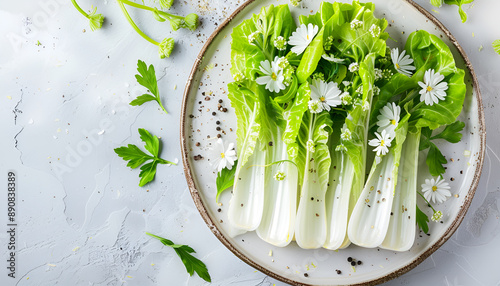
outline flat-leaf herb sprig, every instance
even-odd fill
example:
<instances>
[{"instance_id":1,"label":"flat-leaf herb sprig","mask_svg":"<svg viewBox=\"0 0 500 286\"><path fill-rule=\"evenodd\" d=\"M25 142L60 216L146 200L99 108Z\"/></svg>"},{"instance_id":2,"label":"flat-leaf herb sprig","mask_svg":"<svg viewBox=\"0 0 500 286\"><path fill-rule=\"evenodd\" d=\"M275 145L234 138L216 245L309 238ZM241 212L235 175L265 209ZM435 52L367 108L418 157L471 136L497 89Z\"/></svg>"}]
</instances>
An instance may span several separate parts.
<instances>
[{"instance_id":1,"label":"flat-leaf herb sprig","mask_svg":"<svg viewBox=\"0 0 500 286\"><path fill-rule=\"evenodd\" d=\"M126 161L128 161L127 167L134 169L140 166L141 171L139 175L140 179L139 186L141 187L152 181L155 177L157 165L160 164L167 164L176 165L176 163L162 159L159 156L161 149L159 138L153 135L145 129L140 128L138 129L141 139L145 144L144 148L152 155L149 155L136 146L132 144L114 149L115 153Z\"/></svg>"},{"instance_id":2,"label":"flat-leaf herb sprig","mask_svg":"<svg viewBox=\"0 0 500 286\"><path fill-rule=\"evenodd\" d=\"M144 61L138 60L137 67L138 74L135 75L138 83L150 91L151 94L146 93L139 96L130 103L130 105L135 106L139 106L146 102L152 101L156 101L164 112L168 114L161 101L154 66L152 65L147 66Z\"/></svg>"},{"instance_id":3,"label":"flat-leaf herb sprig","mask_svg":"<svg viewBox=\"0 0 500 286\"><path fill-rule=\"evenodd\" d=\"M200 278L208 282L211 282L211 278L209 274L208 270L206 266L202 261L190 254L195 253L194 249L187 245L181 245L173 243L171 240L162 237L146 232L146 234L152 237L157 239L166 246L172 247L183 263L186 268L186 271L192 276L196 272Z\"/></svg>"}]
</instances>

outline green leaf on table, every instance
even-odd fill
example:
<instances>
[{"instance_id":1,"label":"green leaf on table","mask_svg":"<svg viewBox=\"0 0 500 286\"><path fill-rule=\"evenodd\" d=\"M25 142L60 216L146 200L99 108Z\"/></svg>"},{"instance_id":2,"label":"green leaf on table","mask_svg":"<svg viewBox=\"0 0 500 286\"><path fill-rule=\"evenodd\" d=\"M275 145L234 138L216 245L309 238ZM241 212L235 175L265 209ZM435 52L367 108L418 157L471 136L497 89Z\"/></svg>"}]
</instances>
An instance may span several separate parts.
<instances>
[{"instance_id":1,"label":"green leaf on table","mask_svg":"<svg viewBox=\"0 0 500 286\"><path fill-rule=\"evenodd\" d=\"M428 224L429 220L428 216L423 212L419 209L418 204L416 207L416 221L418 226L423 232L427 234L429 230Z\"/></svg>"},{"instance_id":2,"label":"green leaf on table","mask_svg":"<svg viewBox=\"0 0 500 286\"><path fill-rule=\"evenodd\" d=\"M445 173L446 169L442 166L448 162L441 152L434 143L430 143L429 151L426 160L426 164L428 165L430 173L433 176L438 176Z\"/></svg>"},{"instance_id":3,"label":"green leaf on table","mask_svg":"<svg viewBox=\"0 0 500 286\"><path fill-rule=\"evenodd\" d=\"M185 267L187 272L192 276L196 272L200 278L208 282L211 282L211 278L209 274L208 270L206 266L202 261L190 254L192 253L196 253L193 248L187 245L181 245L173 243L172 241L156 235L146 232L146 234L154 238L159 240L160 242L166 246L172 247L183 263Z\"/></svg>"},{"instance_id":4,"label":"green leaf on table","mask_svg":"<svg viewBox=\"0 0 500 286\"><path fill-rule=\"evenodd\" d=\"M498 53L500 56L500 39L496 40L492 43L492 46L496 53Z\"/></svg>"},{"instance_id":5,"label":"green leaf on table","mask_svg":"<svg viewBox=\"0 0 500 286\"><path fill-rule=\"evenodd\" d=\"M228 167L222 169L218 174L216 179L217 193L216 198L216 202L218 202L219 197L222 192L229 188L233 186L234 182L235 173L237 168L236 169L238 163L237 159L231 169L226 168Z\"/></svg>"},{"instance_id":6,"label":"green leaf on table","mask_svg":"<svg viewBox=\"0 0 500 286\"><path fill-rule=\"evenodd\" d=\"M159 94L154 66L152 64L148 67L144 61L138 60L137 71L140 73L135 75L137 82L144 87L149 90L152 94L144 94L139 96L130 103L130 105L135 106L139 106L146 102L152 101L156 101L164 112L169 113L165 109L161 102L160 94Z\"/></svg>"},{"instance_id":7,"label":"green leaf on table","mask_svg":"<svg viewBox=\"0 0 500 286\"><path fill-rule=\"evenodd\" d=\"M128 146L121 147L114 149L115 153L126 161L128 161L127 166L134 169L140 166L141 171L139 175L140 179L139 186L141 187L152 181L155 177L157 165L160 164L169 164L176 165L176 163L159 158L160 148L159 138L153 135L145 129L139 128L140 139L145 143L145 148L151 155L147 154L134 144L128 144ZM151 161L147 163L146 161Z\"/></svg>"}]
</instances>

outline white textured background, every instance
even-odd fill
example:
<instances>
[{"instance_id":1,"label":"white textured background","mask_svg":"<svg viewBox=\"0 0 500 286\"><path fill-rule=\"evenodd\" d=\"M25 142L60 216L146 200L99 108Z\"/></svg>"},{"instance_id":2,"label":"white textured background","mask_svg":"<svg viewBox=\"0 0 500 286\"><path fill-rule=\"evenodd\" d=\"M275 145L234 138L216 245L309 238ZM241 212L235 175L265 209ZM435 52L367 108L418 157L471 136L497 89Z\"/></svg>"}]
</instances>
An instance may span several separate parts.
<instances>
[{"instance_id":1,"label":"white textured background","mask_svg":"<svg viewBox=\"0 0 500 286\"><path fill-rule=\"evenodd\" d=\"M180 108L185 81L197 54L205 41L214 30L241 2L209 0L191 1L175 1L173 12L181 14L196 12L201 16L202 25L196 32L182 31L171 32L168 23L157 23L148 14L129 9L132 15L148 34L159 41L167 36L176 38L176 48L170 59L159 60L155 47L140 38L127 23L115 1L79 0L84 11L94 4L107 19L102 30L91 32L87 22L67 0L31 0L27 1L2 1L0 8L0 176L0 261L7 260L7 196L6 183L8 170L17 172L18 198L17 270L15 279L7 277L6 262L0 263L0 285L201 285L205 282L195 276L190 278L174 252L146 236L145 231L165 236L178 243L188 244L197 250L197 256L207 264L214 285L282 285L248 266L230 253L205 226L192 201L185 182L182 166L159 166L157 180L143 188L138 187L138 170L131 171L113 152L114 148L130 143L142 146L137 132L137 128L145 128L162 138L163 148L162 157L168 160L180 159L179 132ZM500 56L495 54L490 45L493 40L500 39L499 19L500 0L483 0L466 10L470 21L461 25L455 6L438 9L439 13L433 12L452 32L467 52L478 75L483 97L487 124L488 144L482 179L470 209L461 226L448 242L414 270L385 285L500 285L498 266L500 251L500 177L498 173L500 166L500 128L498 111L500 83ZM155 65L160 91L169 114L164 114L153 102L137 108L127 104L144 90L135 80L137 58ZM418 0L428 10L434 8L425 0Z\"/></svg>"}]
</instances>

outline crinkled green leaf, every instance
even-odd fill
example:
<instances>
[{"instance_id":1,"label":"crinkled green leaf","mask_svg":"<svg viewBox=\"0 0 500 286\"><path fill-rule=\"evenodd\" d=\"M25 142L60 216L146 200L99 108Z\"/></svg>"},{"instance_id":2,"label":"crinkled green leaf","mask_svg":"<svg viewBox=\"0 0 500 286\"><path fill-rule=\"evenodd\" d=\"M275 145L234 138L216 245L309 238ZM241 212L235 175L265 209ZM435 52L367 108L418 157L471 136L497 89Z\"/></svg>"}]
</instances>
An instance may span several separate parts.
<instances>
[{"instance_id":1,"label":"crinkled green leaf","mask_svg":"<svg viewBox=\"0 0 500 286\"><path fill-rule=\"evenodd\" d=\"M296 141L297 136L302 122L302 118L304 114L308 109L308 103L310 99L310 90L309 85L306 81L299 88L293 102L290 106L285 112L284 116L287 122L285 131L283 135L283 139L286 144L290 144Z\"/></svg>"},{"instance_id":2,"label":"crinkled green leaf","mask_svg":"<svg viewBox=\"0 0 500 286\"><path fill-rule=\"evenodd\" d=\"M467 15L463 9L462 5L471 3L475 0L444 0L444 3L451 5L455 5L458 6L459 12L459 14L463 23L465 23L467 19Z\"/></svg>"}]
</instances>

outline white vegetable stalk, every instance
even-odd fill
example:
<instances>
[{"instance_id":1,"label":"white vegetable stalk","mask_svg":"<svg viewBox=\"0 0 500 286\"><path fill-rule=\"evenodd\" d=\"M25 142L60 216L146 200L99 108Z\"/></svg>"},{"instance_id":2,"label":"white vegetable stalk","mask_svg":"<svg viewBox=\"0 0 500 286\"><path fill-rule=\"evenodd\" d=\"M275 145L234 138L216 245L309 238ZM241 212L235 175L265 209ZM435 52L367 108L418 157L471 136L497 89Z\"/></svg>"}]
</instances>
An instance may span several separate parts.
<instances>
[{"instance_id":1,"label":"white vegetable stalk","mask_svg":"<svg viewBox=\"0 0 500 286\"><path fill-rule=\"evenodd\" d=\"M319 175L316 161L314 157L315 152L308 150L306 158L304 172L304 177L300 194L299 206L298 206L295 231L295 239L300 248L307 249L314 249L322 247L326 240L326 214L325 203L326 185L324 189L320 183ZM309 131L313 129L315 119L311 121ZM312 131L310 133L309 140L312 140Z\"/></svg>"},{"instance_id":2,"label":"white vegetable stalk","mask_svg":"<svg viewBox=\"0 0 500 286\"><path fill-rule=\"evenodd\" d=\"M279 164L275 164L267 168L264 201L264 210L261 222L256 232L261 239L271 244L279 247L283 247L289 244L292 240L294 236L295 222L297 207L298 175L298 171L296 166L289 162L284 162ZM286 144L280 139L275 141L272 148L273 154L271 162L275 162L283 160L288 160L288 154ZM281 138L281 134L279 131L277 138Z\"/></svg>"},{"instance_id":3,"label":"white vegetable stalk","mask_svg":"<svg viewBox=\"0 0 500 286\"><path fill-rule=\"evenodd\" d=\"M354 166L348 156L345 152L332 152L332 165L330 169L330 178L325 200L326 206L327 230L327 235L325 243L323 247L328 249L335 250L341 248L344 244L347 234L347 230L349 207L349 201L351 194L353 180Z\"/></svg>"},{"instance_id":4,"label":"white vegetable stalk","mask_svg":"<svg viewBox=\"0 0 500 286\"><path fill-rule=\"evenodd\" d=\"M259 143L256 144L254 152L250 157L247 163L243 167L238 163L233 188L233 194L229 203L228 218L229 222L232 226L243 230L252 231L256 229L260 224L263 212L264 202L265 170L266 152L260 150Z\"/></svg>"},{"instance_id":5,"label":"white vegetable stalk","mask_svg":"<svg viewBox=\"0 0 500 286\"><path fill-rule=\"evenodd\" d=\"M389 225L386 237L380 247L383 248L396 251L406 251L411 248L415 240L416 222L417 179L420 132L414 134L409 132L403 146L396 188Z\"/></svg>"},{"instance_id":6,"label":"white vegetable stalk","mask_svg":"<svg viewBox=\"0 0 500 286\"><path fill-rule=\"evenodd\" d=\"M392 150L381 158L381 162L373 166L362 193L355 206L348 225L348 236L351 242L360 246L368 248L373 248L379 246L383 241L386 235L389 223L395 187L393 175L395 170L395 156Z\"/></svg>"}]
</instances>

